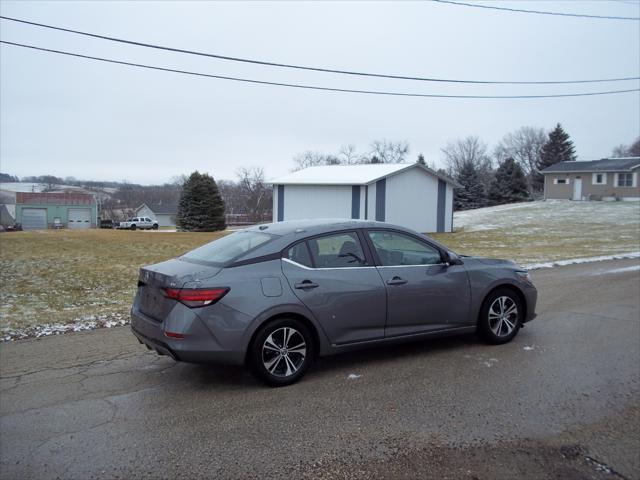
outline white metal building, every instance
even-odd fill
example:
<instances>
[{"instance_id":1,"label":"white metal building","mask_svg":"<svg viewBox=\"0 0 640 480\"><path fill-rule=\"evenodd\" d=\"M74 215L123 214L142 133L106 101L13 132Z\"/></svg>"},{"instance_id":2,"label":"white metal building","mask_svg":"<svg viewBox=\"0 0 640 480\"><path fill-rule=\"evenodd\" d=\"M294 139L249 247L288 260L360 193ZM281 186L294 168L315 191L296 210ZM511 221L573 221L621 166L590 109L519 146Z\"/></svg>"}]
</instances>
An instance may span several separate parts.
<instances>
[{"instance_id":1,"label":"white metal building","mask_svg":"<svg viewBox=\"0 0 640 480\"><path fill-rule=\"evenodd\" d=\"M410 228L423 233L452 231L453 201L453 180L419 164L376 164L321 166L304 169L272 181L274 188L273 203L274 221L317 218L347 218L383 221Z\"/></svg>"}]
</instances>

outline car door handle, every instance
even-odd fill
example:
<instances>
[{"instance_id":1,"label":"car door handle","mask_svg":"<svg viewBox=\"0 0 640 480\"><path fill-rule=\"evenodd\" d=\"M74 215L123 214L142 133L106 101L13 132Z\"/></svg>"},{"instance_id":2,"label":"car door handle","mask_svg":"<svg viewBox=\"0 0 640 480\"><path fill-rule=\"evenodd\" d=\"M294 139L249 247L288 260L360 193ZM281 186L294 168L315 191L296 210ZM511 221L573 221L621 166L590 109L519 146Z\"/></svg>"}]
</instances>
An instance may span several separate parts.
<instances>
[{"instance_id":1,"label":"car door handle","mask_svg":"<svg viewBox=\"0 0 640 480\"><path fill-rule=\"evenodd\" d=\"M317 288L319 285L316 283L312 282L308 280L303 281L294 285L296 289L301 289L303 290Z\"/></svg>"},{"instance_id":2,"label":"car door handle","mask_svg":"<svg viewBox=\"0 0 640 480\"><path fill-rule=\"evenodd\" d=\"M387 283L389 285L402 285L407 283L407 280L403 279L402 278L398 276L395 276L391 279L387 280L386 284Z\"/></svg>"}]
</instances>

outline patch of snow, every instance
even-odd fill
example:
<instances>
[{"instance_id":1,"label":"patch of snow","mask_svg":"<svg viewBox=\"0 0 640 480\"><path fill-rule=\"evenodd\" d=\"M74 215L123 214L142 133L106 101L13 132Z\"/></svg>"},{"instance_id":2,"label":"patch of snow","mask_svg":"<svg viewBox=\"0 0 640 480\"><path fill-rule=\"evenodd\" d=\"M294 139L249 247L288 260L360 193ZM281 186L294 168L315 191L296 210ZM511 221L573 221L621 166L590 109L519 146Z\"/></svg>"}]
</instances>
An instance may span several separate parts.
<instances>
[{"instance_id":1,"label":"patch of snow","mask_svg":"<svg viewBox=\"0 0 640 480\"><path fill-rule=\"evenodd\" d=\"M348 379L357 379L362 377L362 375L358 374L357 374L352 373L347 376Z\"/></svg>"},{"instance_id":2,"label":"patch of snow","mask_svg":"<svg viewBox=\"0 0 640 480\"><path fill-rule=\"evenodd\" d=\"M635 252L620 254L607 255L592 257L580 258L555 261L522 265L523 268L527 270L532 270L577 264L587 263L611 260L622 259L640 258L640 251Z\"/></svg>"},{"instance_id":3,"label":"patch of snow","mask_svg":"<svg viewBox=\"0 0 640 480\"><path fill-rule=\"evenodd\" d=\"M533 346L525 346L524 345L523 350L527 351L531 351L535 349L534 348Z\"/></svg>"},{"instance_id":4,"label":"patch of snow","mask_svg":"<svg viewBox=\"0 0 640 480\"><path fill-rule=\"evenodd\" d=\"M25 339L28 338L37 338L54 335L91 330L99 328L111 328L125 325L129 323L129 318L116 314L108 315L88 315L67 324L57 323L31 326L23 328L14 328L8 327L0 329L0 342Z\"/></svg>"},{"instance_id":5,"label":"patch of snow","mask_svg":"<svg viewBox=\"0 0 640 480\"><path fill-rule=\"evenodd\" d=\"M640 271L640 265L634 265L636 266L624 267L615 269L607 270L603 272L599 272L603 274L624 273L629 272ZM595 272L594 275L596 274Z\"/></svg>"}]
</instances>

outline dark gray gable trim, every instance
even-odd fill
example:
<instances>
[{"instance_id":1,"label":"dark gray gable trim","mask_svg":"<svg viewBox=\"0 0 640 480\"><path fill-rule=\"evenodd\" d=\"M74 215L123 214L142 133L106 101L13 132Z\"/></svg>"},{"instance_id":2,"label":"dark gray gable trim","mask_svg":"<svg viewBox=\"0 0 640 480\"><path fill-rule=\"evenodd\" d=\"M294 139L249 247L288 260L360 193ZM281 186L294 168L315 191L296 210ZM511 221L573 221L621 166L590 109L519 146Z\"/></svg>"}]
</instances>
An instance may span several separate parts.
<instances>
[{"instance_id":1,"label":"dark gray gable trim","mask_svg":"<svg viewBox=\"0 0 640 480\"><path fill-rule=\"evenodd\" d=\"M364 219L367 220L368 220L368 190L369 186L367 184L365 187L365 206Z\"/></svg>"},{"instance_id":2,"label":"dark gray gable trim","mask_svg":"<svg viewBox=\"0 0 640 480\"><path fill-rule=\"evenodd\" d=\"M445 232L445 219L446 197L446 183L442 179L438 179L438 186L437 209L437 232Z\"/></svg>"},{"instance_id":3,"label":"dark gray gable trim","mask_svg":"<svg viewBox=\"0 0 640 480\"><path fill-rule=\"evenodd\" d=\"M284 185L278 185L278 196L277 217L277 221L283 221L284 219Z\"/></svg>"},{"instance_id":4,"label":"dark gray gable trim","mask_svg":"<svg viewBox=\"0 0 640 480\"><path fill-rule=\"evenodd\" d=\"M360 186L354 185L352 188L352 200L351 219L360 219Z\"/></svg>"},{"instance_id":5,"label":"dark gray gable trim","mask_svg":"<svg viewBox=\"0 0 640 480\"><path fill-rule=\"evenodd\" d=\"M386 178L376 181L376 212L375 217L376 221L385 221L385 214L386 192Z\"/></svg>"}]
</instances>

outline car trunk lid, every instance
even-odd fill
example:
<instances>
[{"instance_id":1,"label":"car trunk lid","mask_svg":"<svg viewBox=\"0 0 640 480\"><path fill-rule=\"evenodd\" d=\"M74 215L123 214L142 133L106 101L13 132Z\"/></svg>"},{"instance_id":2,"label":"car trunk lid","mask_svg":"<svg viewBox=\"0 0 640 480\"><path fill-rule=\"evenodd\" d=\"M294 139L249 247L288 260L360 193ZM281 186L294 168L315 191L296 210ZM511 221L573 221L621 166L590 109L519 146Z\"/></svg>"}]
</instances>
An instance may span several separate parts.
<instances>
[{"instance_id":1,"label":"car trunk lid","mask_svg":"<svg viewBox=\"0 0 640 480\"><path fill-rule=\"evenodd\" d=\"M212 277L218 274L223 268L186 262L176 259L140 268L138 283L139 308L142 313L156 320L161 321L167 316L172 308L176 305L176 301L166 297L163 289L167 288L180 289L188 282L198 282L203 279Z\"/></svg>"}]
</instances>

